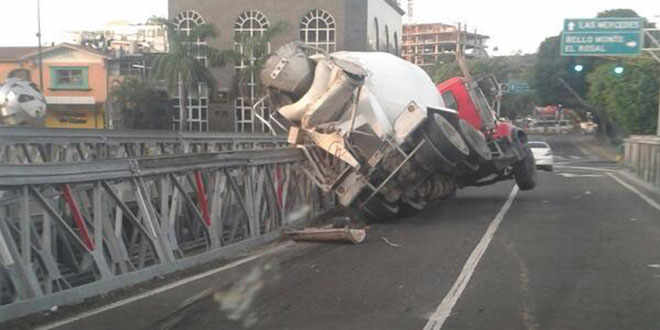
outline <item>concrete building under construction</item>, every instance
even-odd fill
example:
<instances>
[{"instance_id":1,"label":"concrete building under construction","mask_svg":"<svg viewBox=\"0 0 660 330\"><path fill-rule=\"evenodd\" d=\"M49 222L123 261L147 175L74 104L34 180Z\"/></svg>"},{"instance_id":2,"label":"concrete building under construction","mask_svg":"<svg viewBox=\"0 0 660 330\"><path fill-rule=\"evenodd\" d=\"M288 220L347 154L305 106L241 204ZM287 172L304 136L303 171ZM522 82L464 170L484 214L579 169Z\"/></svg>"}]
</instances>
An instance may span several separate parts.
<instances>
[{"instance_id":1,"label":"concrete building under construction","mask_svg":"<svg viewBox=\"0 0 660 330\"><path fill-rule=\"evenodd\" d=\"M455 53L458 34L458 30L457 26L440 23L429 23L425 24L406 24L403 26L401 56L407 60L424 68L431 67L441 59L442 55ZM486 42L489 36L476 33L476 32L462 32L462 43L465 50L465 54L469 57L488 57Z\"/></svg>"}]
</instances>

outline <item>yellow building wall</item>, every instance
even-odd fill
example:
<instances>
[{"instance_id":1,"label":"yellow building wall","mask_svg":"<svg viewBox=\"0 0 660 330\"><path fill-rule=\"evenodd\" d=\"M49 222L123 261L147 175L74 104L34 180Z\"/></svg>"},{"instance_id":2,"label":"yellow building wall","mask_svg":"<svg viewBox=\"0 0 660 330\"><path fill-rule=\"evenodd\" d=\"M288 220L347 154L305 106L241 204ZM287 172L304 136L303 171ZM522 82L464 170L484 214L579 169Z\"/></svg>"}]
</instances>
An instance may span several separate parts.
<instances>
[{"instance_id":1,"label":"yellow building wall","mask_svg":"<svg viewBox=\"0 0 660 330\"><path fill-rule=\"evenodd\" d=\"M98 111L93 108L83 108L67 110L49 110L46 115L44 125L50 128L75 128L96 129L100 129L104 128L104 113L100 105L97 105Z\"/></svg>"},{"instance_id":2,"label":"yellow building wall","mask_svg":"<svg viewBox=\"0 0 660 330\"><path fill-rule=\"evenodd\" d=\"M104 129L104 104L107 99L107 69L105 61L99 57L68 49L63 49L56 52L44 54L43 65L43 73L44 89L42 93L47 96L93 97L97 105L84 106L76 105L48 105L44 122L44 127L55 128L73 128ZM66 66L87 67L89 88L82 90L60 90L51 88L51 79L50 75L51 67L68 67ZM31 81L39 86L39 69L33 61L23 60L17 60L13 62L0 62L0 83L2 83L13 70L20 68L29 70Z\"/></svg>"}]
</instances>

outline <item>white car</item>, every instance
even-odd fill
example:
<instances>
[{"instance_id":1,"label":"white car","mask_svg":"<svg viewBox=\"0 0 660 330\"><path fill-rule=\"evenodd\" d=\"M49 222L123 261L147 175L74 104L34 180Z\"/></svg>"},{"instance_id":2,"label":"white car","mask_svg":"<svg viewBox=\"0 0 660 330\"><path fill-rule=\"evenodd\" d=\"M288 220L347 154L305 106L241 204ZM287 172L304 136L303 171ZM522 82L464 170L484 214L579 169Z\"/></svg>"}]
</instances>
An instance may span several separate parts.
<instances>
[{"instance_id":1,"label":"white car","mask_svg":"<svg viewBox=\"0 0 660 330\"><path fill-rule=\"evenodd\" d=\"M528 144L534 156L536 163L537 168L548 171L552 171L554 162L553 158L553 154L550 146L546 142L540 141L530 141Z\"/></svg>"}]
</instances>

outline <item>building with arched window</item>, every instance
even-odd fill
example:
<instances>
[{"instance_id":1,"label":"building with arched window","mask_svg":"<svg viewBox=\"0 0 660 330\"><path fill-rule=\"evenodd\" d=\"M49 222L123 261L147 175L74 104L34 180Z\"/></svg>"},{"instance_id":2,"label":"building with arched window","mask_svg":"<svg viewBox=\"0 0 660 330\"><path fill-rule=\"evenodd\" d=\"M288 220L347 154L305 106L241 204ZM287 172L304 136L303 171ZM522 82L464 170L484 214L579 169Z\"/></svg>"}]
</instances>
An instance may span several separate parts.
<instances>
[{"instance_id":1,"label":"building with arched window","mask_svg":"<svg viewBox=\"0 0 660 330\"><path fill-rule=\"evenodd\" d=\"M244 56L241 59L240 63L235 63L236 75L241 77L237 86L239 90L238 94L234 101L235 113L235 131L239 132L258 133L268 133L268 127L255 116L255 110L261 118L268 118L269 112L268 105L263 102L258 103L259 95L255 73L248 69L256 64L258 50L245 46L241 41L251 38L263 36L266 31L270 28L270 23L267 17L259 10L246 10L239 15L234 24L234 48ZM264 53L270 53L270 43L267 43Z\"/></svg>"},{"instance_id":2,"label":"building with arched window","mask_svg":"<svg viewBox=\"0 0 660 330\"><path fill-rule=\"evenodd\" d=\"M325 10L316 8L311 10L301 18L299 30L300 32L300 40L306 44L328 53L336 51L336 32L337 28L334 16Z\"/></svg>"},{"instance_id":3,"label":"building with arched window","mask_svg":"<svg viewBox=\"0 0 660 330\"><path fill-rule=\"evenodd\" d=\"M199 83L187 92L187 97L185 101L185 113L179 106L179 95L173 103L174 107L174 116L172 122L172 130L179 130L181 123L181 117L184 117L184 131L208 131L208 109L209 101L208 88L204 83ZM186 10L178 13L174 18L174 22L179 30L188 34L197 26L207 23L200 13L194 10ZM197 40L192 46L194 50L194 54L196 59L207 66L208 61L205 50L206 44L206 40Z\"/></svg>"},{"instance_id":4,"label":"building with arched window","mask_svg":"<svg viewBox=\"0 0 660 330\"><path fill-rule=\"evenodd\" d=\"M282 0L274 1L252 0L235 1L215 0L169 0L169 18L174 19L184 19L183 29L196 22L212 23L218 31L217 39L206 41L209 46L220 49L235 49L242 52L240 39L246 36L260 35L272 27L285 25L284 31L274 35L268 46L269 50L274 50L291 41L299 40L322 52L331 52L343 50L360 51L376 50L376 41L383 45L389 44L390 52L395 53L393 45L399 44L400 40L403 12L395 0ZM246 55L241 63L211 69L219 82L218 96L208 98L208 129L214 131L232 131L255 133L267 133L268 129L257 117L270 116L268 104L258 102L264 92L259 90L258 78L243 74L250 63L245 63ZM389 31L386 37L382 30L379 37L374 24L377 19L382 27L387 26ZM235 93L237 80L241 82L240 93ZM238 95L232 99L229 95Z\"/></svg>"}]
</instances>

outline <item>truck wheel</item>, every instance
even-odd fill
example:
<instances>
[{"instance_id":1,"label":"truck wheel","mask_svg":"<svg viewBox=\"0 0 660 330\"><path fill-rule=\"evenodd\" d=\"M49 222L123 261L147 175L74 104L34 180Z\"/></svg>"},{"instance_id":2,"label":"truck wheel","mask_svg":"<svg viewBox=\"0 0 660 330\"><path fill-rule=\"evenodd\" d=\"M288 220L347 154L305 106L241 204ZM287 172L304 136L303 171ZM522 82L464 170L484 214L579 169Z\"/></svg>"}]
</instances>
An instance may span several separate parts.
<instances>
[{"instance_id":1,"label":"truck wheel","mask_svg":"<svg viewBox=\"0 0 660 330\"><path fill-rule=\"evenodd\" d=\"M360 211L368 218L373 221L379 222L387 220L394 218L399 215L400 210L398 205L393 205L383 200L378 196L374 196L373 198L368 201ZM358 198L356 205L358 207L363 203Z\"/></svg>"},{"instance_id":2,"label":"truck wheel","mask_svg":"<svg viewBox=\"0 0 660 330\"><path fill-rule=\"evenodd\" d=\"M459 132L469 148L470 153L469 160L478 164L492 160L492 154L484 135L463 119L459 119L457 127Z\"/></svg>"},{"instance_id":3,"label":"truck wheel","mask_svg":"<svg viewBox=\"0 0 660 330\"><path fill-rule=\"evenodd\" d=\"M537 176L535 162L534 157L529 147L525 146L523 150L526 154L525 158L514 164L513 172L516 183L521 190L531 190L535 188L536 184Z\"/></svg>"},{"instance_id":4,"label":"truck wheel","mask_svg":"<svg viewBox=\"0 0 660 330\"><path fill-rule=\"evenodd\" d=\"M431 142L435 148L439 150L449 161L456 163L465 160L470 153L469 147L454 126L441 115L436 113L432 113L423 130L424 135L428 142Z\"/></svg>"}]
</instances>

